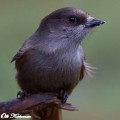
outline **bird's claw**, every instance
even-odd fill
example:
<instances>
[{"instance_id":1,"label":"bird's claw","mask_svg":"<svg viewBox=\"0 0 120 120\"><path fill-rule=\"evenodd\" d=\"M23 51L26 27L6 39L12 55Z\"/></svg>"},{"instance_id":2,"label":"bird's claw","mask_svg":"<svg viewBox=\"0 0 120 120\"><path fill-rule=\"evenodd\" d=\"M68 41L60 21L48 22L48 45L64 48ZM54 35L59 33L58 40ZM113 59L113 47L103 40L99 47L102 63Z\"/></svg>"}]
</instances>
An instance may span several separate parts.
<instances>
[{"instance_id":1,"label":"bird's claw","mask_svg":"<svg viewBox=\"0 0 120 120\"><path fill-rule=\"evenodd\" d=\"M27 96L29 95L27 91L23 90L25 91L19 91L17 94L17 99L22 99Z\"/></svg>"},{"instance_id":2,"label":"bird's claw","mask_svg":"<svg viewBox=\"0 0 120 120\"><path fill-rule=\"evenodd\" d=\"M59 97L62 101L64 103L67 101L68 95L67 91L63 89L61 89L59 95Z\"/></svg>"}]
</instances>

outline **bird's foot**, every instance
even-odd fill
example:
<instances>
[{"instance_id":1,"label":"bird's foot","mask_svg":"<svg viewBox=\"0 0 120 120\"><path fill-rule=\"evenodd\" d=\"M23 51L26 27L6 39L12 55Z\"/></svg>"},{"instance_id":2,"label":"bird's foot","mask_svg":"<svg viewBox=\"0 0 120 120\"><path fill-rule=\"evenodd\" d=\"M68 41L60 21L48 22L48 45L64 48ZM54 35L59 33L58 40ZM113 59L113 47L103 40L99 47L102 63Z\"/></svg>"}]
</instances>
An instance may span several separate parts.
<instances>
[{"instance_id":1,"label":"bird's foot","mask_svg":"<svg viewBox=\"0 0 120 120\"><path fill-rule=\"evenodd\" d=\"M62 101L64 103L67 101L68 95L67 91L64 89L60 89L59 96L58 96Z\"/></svg>"},{"instance_id":2,"label":"bird's foot","mask_svg":"<svg viewBox=\"0 0 120 120\"><path fill-rule=\"evenodd\" d=\"M28 92L24 90L25 91L19 91L17 94L17 99L22 99L30 94Z\"/></svg>"}]
</instances>

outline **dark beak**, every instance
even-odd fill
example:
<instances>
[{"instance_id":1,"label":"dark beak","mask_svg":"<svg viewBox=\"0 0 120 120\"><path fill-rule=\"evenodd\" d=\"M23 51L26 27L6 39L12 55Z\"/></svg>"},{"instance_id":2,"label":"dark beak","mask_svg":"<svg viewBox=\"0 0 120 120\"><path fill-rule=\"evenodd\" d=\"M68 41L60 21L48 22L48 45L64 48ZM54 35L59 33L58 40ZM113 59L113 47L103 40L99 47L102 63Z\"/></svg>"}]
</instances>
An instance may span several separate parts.
<instances>
[{"instance_id":1,"label":"dark beak","mask_svg":"<svg viewBox=\"0 0 120 120\"><path fill-rule=\"evenodd\" d=\"M84 25L87 27L91 27L100 26L100 25L105 23L105 21L101 20L94 19L90 21L85 23Z\"/></svg>"}]
</instances>

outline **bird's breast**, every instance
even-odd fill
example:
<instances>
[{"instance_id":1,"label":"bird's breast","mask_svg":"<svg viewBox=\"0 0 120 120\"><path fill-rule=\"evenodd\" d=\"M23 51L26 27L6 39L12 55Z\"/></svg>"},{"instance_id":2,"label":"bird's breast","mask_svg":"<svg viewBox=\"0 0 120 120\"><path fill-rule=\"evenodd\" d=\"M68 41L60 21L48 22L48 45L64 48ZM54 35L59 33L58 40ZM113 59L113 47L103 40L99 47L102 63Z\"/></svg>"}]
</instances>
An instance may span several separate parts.
<instances>
[{"instance_id":1,"label":"bird's breast","mask_svg":"<svg viewBox=\"0 0 120 120\"><path fill-rule=\"evenodd\" d=\"M21 89L28 89L28 91L51 91L63 88L70 89L70 88L72 89L79 81L80 73L80 69L81 69L83 56L80 52L79 50L75 52L76 51L72 52L66 51L65 52L59 51L55 53L50 54L46 54L42 52L38 51L34 50L28 51L26 58L24 59L24 63L21 68L17 68L18 72L17 78L19 83L23 83L24 80L24 84L27 84Z\"/></svg>"}]
</instances>

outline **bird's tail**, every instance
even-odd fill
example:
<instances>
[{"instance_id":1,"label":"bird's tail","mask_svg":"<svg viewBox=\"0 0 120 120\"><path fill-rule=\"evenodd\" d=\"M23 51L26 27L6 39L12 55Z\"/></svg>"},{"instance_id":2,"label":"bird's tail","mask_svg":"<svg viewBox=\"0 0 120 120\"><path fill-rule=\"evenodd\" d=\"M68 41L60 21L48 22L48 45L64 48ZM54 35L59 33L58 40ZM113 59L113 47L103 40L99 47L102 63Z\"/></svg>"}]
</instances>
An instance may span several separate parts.
<instances>
[{"instance_id":1,"label":"bird's tail","mask_svg":"<svg viewBox=\"0 0 120 120\"><path fill-rule=\"evenodd\" d=\"M32 116L30 120L62 120L62 113L61 109L59 109L53 105L49 105L51 106L47 106L41 109L40 107L36 107L33 111L32 115L30 116Z\"/></svg>"}]
</instances>

